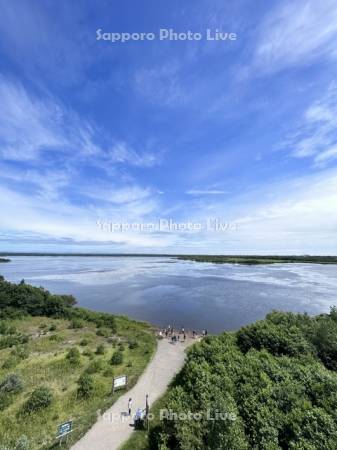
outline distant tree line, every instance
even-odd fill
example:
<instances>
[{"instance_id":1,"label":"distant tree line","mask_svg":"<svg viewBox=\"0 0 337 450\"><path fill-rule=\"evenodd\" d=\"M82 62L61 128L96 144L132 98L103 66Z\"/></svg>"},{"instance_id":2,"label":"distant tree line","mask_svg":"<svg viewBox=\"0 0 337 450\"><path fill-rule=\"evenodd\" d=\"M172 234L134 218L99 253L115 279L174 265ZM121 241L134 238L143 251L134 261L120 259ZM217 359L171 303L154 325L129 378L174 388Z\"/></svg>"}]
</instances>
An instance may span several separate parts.
<instances>
[{"instance_id":1,"label":"distant tree line","mask_svg":"<svg viewBox=\"0 0 337 450\"><path fill-rule=\"evenodd\" d=\"M281 256L283 255L180 255L177 259L188 260L192 260L198 262L224 263L253 265L264 264L287 263L301 263L324 264L337 264L337 257L335 256L290 255Z\"/></svg>"}]
</instances>

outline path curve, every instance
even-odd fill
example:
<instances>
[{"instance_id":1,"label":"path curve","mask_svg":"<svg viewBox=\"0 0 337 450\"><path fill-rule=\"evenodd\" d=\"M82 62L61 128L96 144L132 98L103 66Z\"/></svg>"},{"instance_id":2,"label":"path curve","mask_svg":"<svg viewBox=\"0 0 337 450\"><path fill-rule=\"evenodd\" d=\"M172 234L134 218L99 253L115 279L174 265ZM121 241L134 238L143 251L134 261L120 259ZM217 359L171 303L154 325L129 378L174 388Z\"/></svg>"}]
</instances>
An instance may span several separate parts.
<instances>
[{"instance_id":1,"label":"path curve","mask_svg":"<svg viewBox=\"0 0 337 450\"><path fill-rule=\"evenodd\" d=\"M123 415L127 410L128 399L132 397L132 410L133 414L138 408L145 408L145 400L146 394L149 394L149 402L150 406L160 397L163 395L171 381L183 366L186 354L185 349L196 341L188 337L185 343L181 342L177 342L173 345L168 339L163 339L158 342L156 353L134 387L119 398L98 420L92 427L75 445L70 448L73 450L116 450L129 438L133 431L133 421L132 417Z\"/></svg>"}]
</instances>

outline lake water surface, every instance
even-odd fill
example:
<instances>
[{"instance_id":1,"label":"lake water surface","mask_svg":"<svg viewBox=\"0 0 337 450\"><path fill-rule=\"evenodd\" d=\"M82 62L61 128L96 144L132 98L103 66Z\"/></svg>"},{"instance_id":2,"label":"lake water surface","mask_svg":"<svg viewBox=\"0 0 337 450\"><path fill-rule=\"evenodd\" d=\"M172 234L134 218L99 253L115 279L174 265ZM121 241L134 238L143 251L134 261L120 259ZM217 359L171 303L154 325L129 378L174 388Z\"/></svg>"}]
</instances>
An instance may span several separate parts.
<instances>
[{"instance_id":1,"label":"lake water surface","mask_svg":"<svg viewBox=\"0 0 337 450\"><path fill-rule=\"evenodd\" d=\"M189 329L207 329L211 332L233 329L262 318L270 311L275 309L313 314L329 311L330 306L337 303L337 265L293 264L283 264L250 266L202 263L178 260L166 257L72 257L11 257L11 263L0 264L0 273L8 280L17 282L24 278L27 283L44 287L54 293L73 294L80 305L91 309L121 314L160 325L172 324L178 327L183 326Z\"/></svg>"}]
</instances>

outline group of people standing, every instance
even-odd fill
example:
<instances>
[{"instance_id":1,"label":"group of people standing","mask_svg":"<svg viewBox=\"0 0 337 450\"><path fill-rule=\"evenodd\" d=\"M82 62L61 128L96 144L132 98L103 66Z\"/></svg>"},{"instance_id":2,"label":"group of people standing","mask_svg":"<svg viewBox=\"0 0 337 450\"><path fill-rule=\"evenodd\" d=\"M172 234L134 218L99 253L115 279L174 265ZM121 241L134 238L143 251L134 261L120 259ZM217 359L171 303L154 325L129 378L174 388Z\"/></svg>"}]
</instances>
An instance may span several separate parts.
<instances>
[{"instance_id":1,"label":"group of people standing","mask_svg":"<svg viewBox=\"0 0 337 450\"><path fill-rule=\"evenodd\" d=\"M186 339L186 335L185 328L181 326L181 329L175 330L173 326L172 328L169 324L164 330L159 332L160 337L166 336L164 337L171 339L171 342L174 343L178 341L180 341L184 342Z\"/></svg>"},{"instance_id":2,"label":"group of people standing","mask_svg":"<svg viewBox=\"0 0 337 450\"><path fill-rule=\"evenodd\" d=\"M159 332L159 336L162 337L170 338L172 343L179 342L185 342L187 335L184 327L179 328L181 329L176 329L170 325L169 325L162 331L161 329ZM194 339L198 338L199 334L197 331L193 330L192 332L192 336ZM206 330L202 330L202 337L206 337L208 335L208 331L205 329Z\"/></svg>"}]
</instances>

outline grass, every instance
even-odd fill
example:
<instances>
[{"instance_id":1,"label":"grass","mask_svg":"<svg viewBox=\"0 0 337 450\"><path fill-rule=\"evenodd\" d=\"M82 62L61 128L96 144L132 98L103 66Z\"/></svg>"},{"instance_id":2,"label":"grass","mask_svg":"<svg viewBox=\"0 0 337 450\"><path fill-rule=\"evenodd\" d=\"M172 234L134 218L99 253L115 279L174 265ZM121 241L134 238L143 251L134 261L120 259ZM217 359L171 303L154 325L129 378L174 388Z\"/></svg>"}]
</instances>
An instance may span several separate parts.
<instances>
[{"instance_id":1,"label":"grass","mask_svg":"<svg viewBox=\"0 0 337 450\"><path fill-rule=\"evenodd\" d=\"M15 347L0 350L0 382L12 373L19 375L23 382L23 391L12 396L12 403L0 413L0 448L15 449L19 439L24 435L28 438L30 449L52 449L56 443L57 426L64 421L73 420L74 431L70 434L67 447L77 441L96 420L98 410L105 411L123 392L111 393L112 377L124 374L128 375L128 388L133 386L151 358L156 348L156 339L150 326L144 323L133 321L123 317L116 317L117 333L109 336L105 331L103 336L97 334L98 329L93 322L84 322L83 328L73 329L69 320L27 316L21 319L10 320L16 329L29 337L28 343L20 346L25 348L26 358L19 358L13 354ZM52 392L54 400L50 406L42 411L33 413L27 416L22 414L22 407L32 391L39 386L47 386ZM95 366L97 372L92 374L94 381L94 392L91 398L85 400L77 398L77 380L90 366ZM68 349L78 347L81 354L79 365L73 366L66 358ZM113 367L110 363L112 354L122 347L123 363ZM101 343L105 348L105 354L96 354L96 349Z\"/></svg>"}]
</instances>

